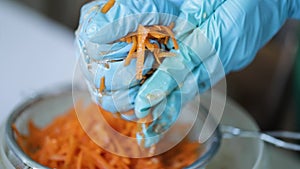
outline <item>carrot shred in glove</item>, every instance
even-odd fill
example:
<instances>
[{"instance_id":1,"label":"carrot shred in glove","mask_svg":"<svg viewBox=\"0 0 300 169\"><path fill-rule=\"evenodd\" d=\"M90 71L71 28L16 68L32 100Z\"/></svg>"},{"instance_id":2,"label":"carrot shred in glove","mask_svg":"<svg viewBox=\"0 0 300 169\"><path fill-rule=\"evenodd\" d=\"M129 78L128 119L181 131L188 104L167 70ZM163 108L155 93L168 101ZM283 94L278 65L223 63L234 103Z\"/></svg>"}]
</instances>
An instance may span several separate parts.
<instances>
[{"instance_id":1,"label":"carrot shred in glove","mask_svg":"<svg viewBox=\"0 0 300 169\"><path fill-rule=\"evenodd\" d=\"M57 117L47 126L43 128L38 128L31 120L28 124L28 135L22 135L17 129L16 125L12 126L18 143L21 148L30 158L47 167L61 169L68 169L72 168L77 169L158 169L181 169L193 163L199 156L201 145L197 142L192 142L185 139L179 144L168 152L160 155L147 158L128 158L119 156L106 151L93 142L85 132L79 123L77 115L74 109L71 109L63 115ZM137 130L135 122L129 122L115 116L109 112L101 111L107 122L121 133L130 136L135 136ZM117 147L119 146L112 139L111 145ZM105 137L105 132L100 127L99 132L104 132L102 136ZM90 109L86 111L98 111Z\"/></svg>"},{"instance_id":2,"label":"carrot shred in glove","mask_svg":"<svg viewBox=\"0 0 300 169\"><path fill-rule=\"evenodd\" d=\"M136 73L137 71L136 77L138 80L142 80L143 78L142 72L144 67L145 53L146 49L153 53L155 59L158 64L161 64L161 59L165 58L166 57L175 56L175 54L171 52L162 50L160 46L163 45L167 45L168 42L171 37L174 47L176 51L179 47L174 34L171 30L175 27L173 21L169 26L157 25L149 26L145 26L139 25L137 32L133 32L122 38L118 41L129 43L132 43L132 47L127 56L124 64L125 66L129 65L133 57L137 59L136 66ZM152 43L150 41L154 41L158 43Z\"/></svg>"},{"instance_id":3,"label":"carrot shred in glove","mask_svg":"<svg viewBox=\"0 0 300 169\"><path fill-rule=\"evenodd\" d=\"M106 13L112 8L115 3L115 0L110 0L102 7L101 11L102 13Z\"/></svg>"}]
</instances>

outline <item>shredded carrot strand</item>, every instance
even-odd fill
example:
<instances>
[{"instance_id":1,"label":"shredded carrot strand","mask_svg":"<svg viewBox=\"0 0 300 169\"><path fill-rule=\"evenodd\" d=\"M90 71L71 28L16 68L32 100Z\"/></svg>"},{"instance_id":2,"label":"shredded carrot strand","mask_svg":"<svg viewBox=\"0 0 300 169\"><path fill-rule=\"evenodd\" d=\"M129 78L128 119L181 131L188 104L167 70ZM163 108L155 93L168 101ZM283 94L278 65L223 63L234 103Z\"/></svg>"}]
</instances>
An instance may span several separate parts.
<instances>
[{"instance_id":1,"label":"shredded carrot strand","mask_svg":"<svg viewBox=\"0 0 300 169\"><path fill-rule=\"evenodd\" d=\"M132 43L132 38L131 37L128 37L124 40L126 40L126 43Z\"/></svg>"},{"instance_id":2,"label":"shredded carrot strand","mask_svg":"<svg viewBox=\"0 0 300 169\"><path fill-rule=\"evenodd\" d=\"M138 29L137 42L138 42L137 47L137 54L138 56L136 64L137 64L136 71L136 78L139 80L143 79L142 78L142 73L145 57L144 59L145 53L145 41L148 35L148 31L149 32L144 26L140 25L139 25Z\"/></svg>"},{"instance_id":3,"label":"shredded carrot strand","mask_svg":"<svg viewBox=\"0 0 300 169\"><path fill-rule=\"evenodd\" d=\"M102 93L105 89L105 77L102 77L100 80L100 85L99 92Z\"/></svg>"},{"instance_id":4,"label":"shredded carrot strand","mask_svg":"<svg viewBox=\"0 0 300 169\"><path fill-rule=\"evenodd\" d=\"M179 48L178 45L177 40L176 42L175 36L171 29L168 27L162 26L162 27L170 36L173 42L174 48L175 49L177 50Z\"/></svg>"},{"instance_id":5,"label":"shredded carrot strand","mask_svg":"<svg viewBox=\"0 0 300 169\"><path fill-rule=\"evenodd\" d=\"M82 159L83 153L84 152L80 151L78 157L76 164L76 169L81 169L82 163Z\"/></svg>"},{"instance_id":6,"label":"shredded carrot strand","mask_svg":"<svg viewBox=\"0 0 300 169\"><path fill-rule=\"evenodd\" d=\"M155 47L155 45L150 43L148 38L147 40L146 38L145 45L149 51L150 50L152 53L154 51Z\"/></svg>"},{"instance_id":7,"label":"shredded carrot strand","mask_svg":"<svg viewBox=\"0 0 300 169\"><path fill-rule=\"evenodd\" d=\"M133 54L137 48L137 40L135 36L132 37L132 42L133 42L131 50L130 49L129 53L126 58L125 61L124 65L126 66L129 65L129 64L131 61Z\"/></svg>"},{"instance_id":8,"label":"shredded carrot strand","mask_svg":"<svg viewBox=\"0 0 300 169\"><path fill-rule=\"evenodd\" d=\"M115 0L109 0L103 7L101 10L102 13L106 13L112 8L115 3Z\"/></svg>"}]
</instances>

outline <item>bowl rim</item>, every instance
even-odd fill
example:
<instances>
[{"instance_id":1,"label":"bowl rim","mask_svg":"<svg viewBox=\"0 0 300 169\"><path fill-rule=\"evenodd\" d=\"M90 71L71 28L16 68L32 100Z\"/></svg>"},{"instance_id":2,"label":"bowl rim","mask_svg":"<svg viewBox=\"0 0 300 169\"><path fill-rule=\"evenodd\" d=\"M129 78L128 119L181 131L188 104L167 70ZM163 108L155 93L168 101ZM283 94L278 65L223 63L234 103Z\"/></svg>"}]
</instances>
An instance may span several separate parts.
<instances>
[{"instance_id":1,"label":"bowl rim","mask_svg":"<svg viewBox=\"0 0 300 169\"><path fill-rule=\"evenodd\" d=\"M47 99L50 97L54 97L58 96L62 94L65 94L70 92L72 88L68 85L66 85L58 88L54 90L49 90L42 92L39 93L27 99L26 99L21 103L12 111L7 120L5 124L5 141L8 148L12 154L11 154L13 157L16 164L17 162L17 165L23 164L24 166L29 167L35 169L40 169L42 168L47 169L51 169L37 162L32 159L20 148L15 139L14 134L14 133L11 126L22 113L33 105L39 102Z\"/></svg>"},{"instance_id":2,"label":"bowl rim","mask_svg":"<svg viewBox=\"0 0 300 169\"><path fill-rule=\"evenodd\" d=\"M193 163L189 166L188 166L183 169L199 169L199 167L205 167L208 163L214 156L218 151L221 145L222 137L221 130L220 132L219 125L214 132L212 136L210 137L208 141L212 142L208 151ZM216 137L212 137L214 134L215 136Z\"/></svg>"},{"instance_id":3,"label":"bowl rim","mask_svg":"<svg viewBox=\"0 0 300 169\"><path fill-rule=\"evenodd\" d=\"M15 163L18 163L12 165L20 165L20 164L33 169L40 169L42 168L47 169L51 169L37 162L32 159L21 149L17 143L11 126L23 112L35 104L53 97L57 97L64 94L73 94L72 86L68 85L66 86L62 86L53 90L49 90L41 92L33 96L28 99L26 99L13 110L6 121L5 126L5 141L8 148L11 152ZM211 142L209 146L210 146L208 150L198 159L193 163L184 169L196 169L200 167L204 167L212 159L219 149L221 144L222 135L220 130L218 126L212 135L207 141Z\"/></svg>"}]
</instances>

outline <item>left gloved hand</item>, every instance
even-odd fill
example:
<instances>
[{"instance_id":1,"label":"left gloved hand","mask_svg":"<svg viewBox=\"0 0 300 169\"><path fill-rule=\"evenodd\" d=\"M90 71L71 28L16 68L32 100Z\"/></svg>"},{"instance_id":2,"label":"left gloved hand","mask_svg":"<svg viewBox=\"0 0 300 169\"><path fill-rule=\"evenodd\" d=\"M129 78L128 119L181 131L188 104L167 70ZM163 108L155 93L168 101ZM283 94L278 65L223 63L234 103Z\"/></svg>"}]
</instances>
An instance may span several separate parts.
<instances>
[{"instance_id":1,"label":"left gloved hand","mask_svg":"<svg viewBox=\"0 0 300 169\"><path fill-rule=\"evenodd\" d=\"M115 42L129 33L136 31L139 24L144 25L169 25L179 13L177 7L168 1L152 0L143 1L137 0L127 1L129 0L117 0L112 8L105 14L99 12L107 0L101 0L89 3L84 6L81 11L80 24L76 34L76 39L78 46L83 71L93 98L102 108L113 113L120 112L123 117L127 119L134 119L135 115L123 113L134 109L134 101L137 93L140 87L140 81L135 79L136 71L136 61L134 58L129 65L124 68L124 61L132 45L124 42ZM146 59L144 65L148 68L143 71L144 75L152 66L154 60L150 52L146 52ZM105 89L99 92L102 80L105 84Z\"/></svg>"}]
</instances>

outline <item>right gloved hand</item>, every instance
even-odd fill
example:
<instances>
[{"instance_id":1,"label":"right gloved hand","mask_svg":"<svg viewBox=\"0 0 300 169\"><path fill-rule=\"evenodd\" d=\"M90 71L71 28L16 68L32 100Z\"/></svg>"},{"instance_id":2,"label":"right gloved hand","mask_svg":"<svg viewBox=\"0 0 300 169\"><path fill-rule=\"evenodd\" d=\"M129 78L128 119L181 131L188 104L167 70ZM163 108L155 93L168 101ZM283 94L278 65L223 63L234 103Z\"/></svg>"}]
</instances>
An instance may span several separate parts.
<instances>
[{"instance_id":1,"label":"right gloved hand","mask_svg":"<svg viewBox=\"0 0 300 169\"><path fill-rule=\"evenodd\" d=\"M212 0L208 1L198 0L187 0L182 3L180 15L175 24L175 33L180 44L179 51L172 51L178 54L176 57L166 58L159 68L143 85L140 89L135 100L135 112L138 118L144 118L150 113L157 119L149 126L144 126L143 134L146 139L145 144L149 146L157 142L161 133L166 130L175 122L180 111L185 102L194 97L198 91L202 92L208 89L227 74L232 71L240 70L251 62L259 49L264 45L275 35L289 17L300 18L300 0L294 0L289 1L283 0Z\"/></svg>"}]
</instances>

